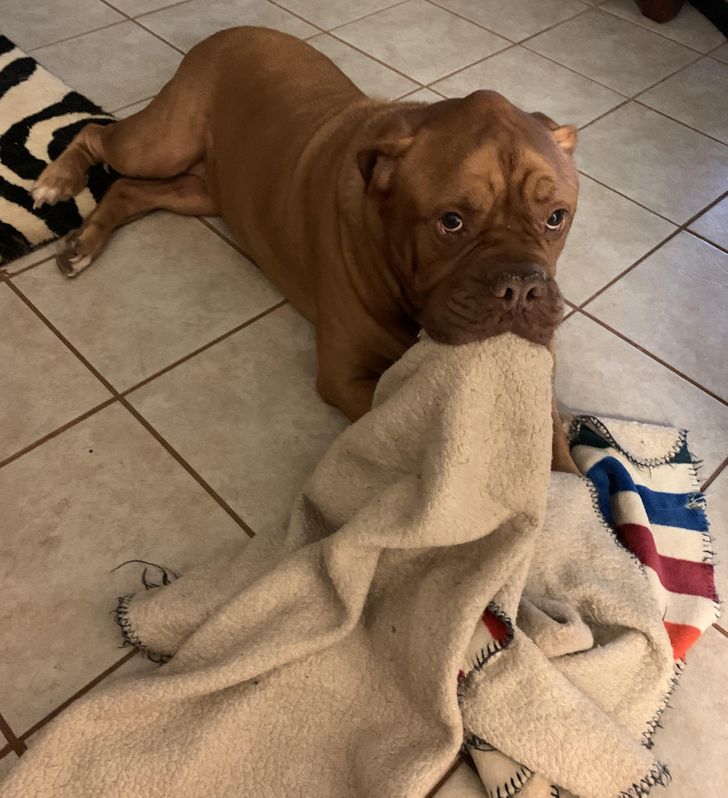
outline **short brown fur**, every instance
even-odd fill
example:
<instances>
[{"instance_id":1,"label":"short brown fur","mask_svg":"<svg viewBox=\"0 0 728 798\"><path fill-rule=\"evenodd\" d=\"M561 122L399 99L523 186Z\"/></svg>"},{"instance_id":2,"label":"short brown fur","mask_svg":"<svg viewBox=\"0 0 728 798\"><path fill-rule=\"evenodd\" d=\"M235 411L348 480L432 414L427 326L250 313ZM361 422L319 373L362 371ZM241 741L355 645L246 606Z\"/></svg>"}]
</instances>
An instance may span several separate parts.
<instances>
[{"instance_id":1,"label":"short brown fur","mask_svg":"<svg viewBox=\"0 0 728 798\"><path fill-rule=\"evenodd\" d=\"M44 172L33 190L37 204L58 201L83 189L87 167L103 160L123 175L78 232L72 235L57 262L67 276L76 276L101 251L112 231L126 219L158 207L185 214L221 214L238 242L300 312L317 326L318 384L320 395L355 420L370 408L377 377L413 343L420 327L440 341L457 344L510 330L549 346L564 307L554 278L556 263L576 207L577 179L571 156L575 140L575 128L557 125L541 114L526 114L492 91L432 104L386 103L368 98L326 57L294 37L266 29L243 27L220 32L191 49L172 79L143 111L109 126L88 125ZM575 470L555 412L554 463L560 470ZM455 235L442 227L442 218L455 211L463 226ZM567 211L558 231L543 226L556 207Z\"/></svg>"}]
</instances>

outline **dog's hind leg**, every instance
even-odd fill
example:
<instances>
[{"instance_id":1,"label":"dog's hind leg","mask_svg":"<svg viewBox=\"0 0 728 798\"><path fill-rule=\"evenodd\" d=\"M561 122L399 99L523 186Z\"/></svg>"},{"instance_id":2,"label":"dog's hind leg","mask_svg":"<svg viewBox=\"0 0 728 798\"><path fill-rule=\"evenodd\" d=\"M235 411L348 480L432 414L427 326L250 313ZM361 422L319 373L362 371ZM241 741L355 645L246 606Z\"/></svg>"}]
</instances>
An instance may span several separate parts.
<instances>
[{"instance_id":1,"label":"dog's hind leg","mask_svg":"<svg viewBox=\"0 0 728 798\"><path fill-rule=\"evenodd\" d=\"M113 230L130 218L157 209L164 209L183 215L217 215L218 211L202 176L196 173L187 173L165 180L150 180L123 178L117 180L79 230L69 235L65 241L65 248L56 258L58 267L66 277L74 277L84 270L102 250Z\"/></svg>"},{"instance_id":2,"label":"dog's hind leg","mask_svg":"<svg viewBox=\"0 0 728 798\"><path fill-rule=\"evenodd\" d=\"M108 125L89 124L83 127L60 156L43 170L31 190L35 206L50 204L73 197L85 187L88 167L100 162L107 163L122 175L129 177L154 178L169 178L183 173L202 159L205 147L204 124L206 98L190 84L182 70L165 86L146 108L134 115Z\"/></svg>"}]
</instances>

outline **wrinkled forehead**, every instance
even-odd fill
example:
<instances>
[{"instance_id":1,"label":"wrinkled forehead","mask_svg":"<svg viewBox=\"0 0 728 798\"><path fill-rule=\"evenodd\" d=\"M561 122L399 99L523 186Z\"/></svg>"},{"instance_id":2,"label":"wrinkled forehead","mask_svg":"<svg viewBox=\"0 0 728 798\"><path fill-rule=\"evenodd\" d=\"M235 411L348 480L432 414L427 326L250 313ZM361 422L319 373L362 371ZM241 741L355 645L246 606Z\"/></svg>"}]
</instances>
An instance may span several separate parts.
<instances>
[{"instance_id":1,"label":"wrinkled forehead","mask_svg":"<svg viewBox=\"0 0 728 798\"><path fill-rule=\"evenodd\" d=\"M548 205L557 202L574 203L577 187L575 168L550 141L529 141L527 137L503 135L488 137L480 141L461 140L445 146L435 141L421 141L422 147L413 147L405 178L412 196L424 213L434 206L450 203L475 209L489 208L509 202L533 205ZM424 154L428 164L422 168L420 159ZM429 157L424 153L429 149Z\"/></svg>"}]
</instances>

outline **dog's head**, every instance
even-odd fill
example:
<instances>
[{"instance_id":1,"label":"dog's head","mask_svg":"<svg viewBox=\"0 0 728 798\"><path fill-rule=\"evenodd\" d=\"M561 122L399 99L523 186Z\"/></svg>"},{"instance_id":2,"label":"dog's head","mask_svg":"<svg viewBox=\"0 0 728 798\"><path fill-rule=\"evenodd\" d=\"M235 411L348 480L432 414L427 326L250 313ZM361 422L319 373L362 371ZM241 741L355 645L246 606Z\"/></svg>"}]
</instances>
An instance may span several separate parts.
<instances>
[{"instance_id":1,"label":"dog's head","mask_svg":"<svg viewBox=\"0 0 728 798\"><path fill-rule=\"evenodd\" d=\"M395 271L412 317L436 340L457 345L511 331L538 343L548 343L563 314L563 301L555 280L556 264L572 222L577 200L577 173L571 157L576 143L576 130L572 125L560 126L542 114L521 111L496 92L478 91L465 98L447 100L427 106L402 106L386 119L375 141L358 153L358 165L375 212L391 266Z\"/></svg>"}]
</instances>

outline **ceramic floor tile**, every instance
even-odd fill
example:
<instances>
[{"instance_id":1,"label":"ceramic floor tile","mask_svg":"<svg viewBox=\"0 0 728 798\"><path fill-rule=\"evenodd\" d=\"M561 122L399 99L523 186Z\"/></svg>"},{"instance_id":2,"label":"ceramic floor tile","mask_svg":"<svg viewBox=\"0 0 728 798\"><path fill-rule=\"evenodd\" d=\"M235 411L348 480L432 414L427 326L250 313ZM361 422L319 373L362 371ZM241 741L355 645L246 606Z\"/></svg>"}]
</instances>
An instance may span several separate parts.
<instances>
[{"instance_id":1,"label":"ceramic floor tile","mask_svg":"<svg viewBox=\"0 0 728 798\"><path fill-rule=\"evenodd\" d=\"M310 44L332 60L363 92L371 96L386 99L392 99L417 89L418 85L414 82L400 75L369 57L327 34L322 34L309 40Z\"/></svg>"},{"instance_id":2,"label":"ceramic floor tile","mask_svg":"<svg viewBox=\"0 0 728 798\"><path fill-rule=\"evenodd\" d=\"M624 101L624 97L568 70L522 47L516 47L507 50L433 85L435 89L448 96L464 96L475 90L485 88L497 90L516 105L527 111L541 111L562 124L574 124L581 126Z\"/></svg>"},{"instance_id":3,"label":"ceramic floor tile","mask_svg":"<svg viewBox=\"0 0 728 798\"><path fill-rule=\"evenodd\" d=\"M132 17L154 11L166 7L173 5L180 0L107 0L107 2L127 15Z\"/></svg>"},{"instance_id":4,"label":"ceramic floor tile","mask_svg":"<svg viewBox=\"0 0 728 798\"><path fill-rule=\"evenodd\" d=\"M462 762L452 773L439 790L434 794L433 798L486 798L486 793L481 780L467 763Z\"/></svg>"},{"instance_id":5,"label":"ceramic floor tile","mask_svg":"<svg viewBox=\"0 0 728 798\"><path fill-rule=\"evenodd\" d=\"M148 106L152 98L148 98L134 104L125 106L119 109L113 111L114 116L119 119L126 118L142 110Z\"/></svg>"},{"instance_id":6,"label":"ceramic floor tile","mask_svg":"<svg viewBox=\"0 0 728 798\"><path fill-rule=\"evenodd\" d=\"M10 726L21 734L120 658L119 634L109 614L118 597L140 588L140 566L132 564L112 572L114 567L132 558L155 562L180 570L234 548L246 539L244 533L127 410L115 403L0 470L0 502L4 516L3 556L0 565L3 600L0 610L0 707Z\"/></svg>"},{"instance_id":7,"label":"ceramic floor tile","mask_svg":"<svg viewBox=\"0 0 728 798\"><path fill-rule=\"evenodd\" d=\"M109 398L110 394L104 387L7 285L0 284L0 317L3 321L3 334L0 340L0 360L3 364L3 377L0 382L0 461L33 443L44 436Z\"/></svg>"},{"instance_id":8,"label":"ceramic floor tile","mask_svg":"<svg viewBox=\"0 0 728 798\"><path fill-rule=\"evenodd\" d=\"M668 792L679 798L694 796L716 797L728 795L728 770L725 765L725 753L728 748L728 694L726 672L728 661L728 640L715 629L709 629L687 654L687 666L661 720L662 729L658 729L654 739L656 757L667 764L673 777Z\"/></svg>"},{"instance_id":9,"label":"ceramic floor tile","mask_svg":"<svg viewBox=\"0 0 728 798\"><path fill-rule=\"evenodd\" d=\"M695 456L704 461L703 474L710 475L724 459L728 450L728 408L591 320L578 313L565 320L557 333L556 397L563 406L575 412L586 412L690 429L689 443Z\"/></svg>"},{"instance_id":10,"label":"ceramic floor tile","mask_svg":"<svg viewBox=\"0 0 728 798\"><path fill-rule=\"evenodd\" d=\"M508 46L508 41L442 9L420 0L409 0L403 4L336 29L337 36L422 83L430 83Z\"/></svg>"},{"instance_id":11,"label":"ceramic floor tile","mask_svg":"<svg viewBox=\"0 0 728 798\"><path fill-rule=\"evenodd\" d=\"M672 77L639 96L639 101L702 132L728 144L728 64L724 64L709 58L705 58L700 61L690 65Z\"/></svg>"},{"instance_id":12,"label":"ceramic floor tile","mask_svg":"<svg viewBox=\"0 0 728 798\"><path fill-rule=\"evenodd\" d=\"M312 327L289 307L281 308L130 394L128 399L258 533L282 523L297 492L332 439L347 423L340 412L324 404L315 391L316 362Z\"/></svg>"},{"instance_id":13,"label":"ceramic floor tile","mask_svg":"<svg viewBox=\"0 0 728 798\"><path fill-rule=\"evenodd\" d=\"M685 3L677 17L666 23L658 23L649 19L642 14L634 0L608 0L601 4L600 8L702 52L706 52L720 44L725 39L718 29L692 5Z\"/></svg>"},{"instance_id":14,"label":"ceramic floor tile","mask_svg":"<svg viewBox=\"0 0 728 798\"><path fill-rule=\"evenodd\" d=\"M724 192L728 183L728 147L642 106L631 103L610 113L581 132L576 157L579 166L585 173L677 223L683 223L699 212Z\"/></svg>"},{"instance_id":15,"label":"ceramic floor tile","mask_svg":"<svg viewBox=\"0 0 728 798\"><path fill-rule=\"evenodd\" d=\"M728 42L711 53L711 57L715 58L725 63L728 63Z\"/></svg>"},{"instance_id":16,"label":"ceramic floor tile","mask_svg":"<svg viewBox=\"0 0 728 798\"><path fill-rule=\"evenodd\" d=\"M301 38L315 35L318 31L312 26L273 4L259 0L191 0L186 3L146 15L138 18L140 23L183 51L187 51L197 43L215 33L226 28L242 25L253 25L274 28Z\"/></svg>"},{"instance_id":17,"label":"ceramic floor tile","mask_svg":"<svg viewBox=\"0 0 728 798\"><path fill-rule=\"evenodd\" d=\"M690 229L709 239L725 249L728 249L728 196L697 219L690 225Z\"/></svg>"},{"instance_id":18,"label":"ceramic floor tile","mask_svg":"<svg viewBox=\"0 0 728 798\"><path fill-rule=\"evenodd\" d=\"M280 301L280 295L257 269L198 220L161 212L130 224L117 231L98 260L76 280L65 280L52 261L34 268L14 278L17 285L118 390L126 389Z\"/></svg>"},{"instance_id":19,"label":"ceramic floor tile","mask_svg":"<svg viewBox=\"0 0 728 798\"><path fill-rule=\"evenodd\" d=\"M47 69L77 91L89 97L105 108L119 108L155 94L173 75L182 57L177 51L131 22L125 22L109 28L35 50L32 55Z\"/></svg>"},{"instance_id":20,"label":"ceramic floor tile","mask_svg":"<svg viewBox=\"0 0 728 798\"><path fill-rule=\"evenodd\" d=\"M213 217L205 217L205 220L213 226L217 230L228 240L235 245L235 240L232 232L222 218L218 216Z\"/></svg>"},{"instance_id":21,"label":"ceramic floor tile","mask_svg":"<svg viewBox=\"0 0 728 798\"><path fill-rule=\"evenodd\" d=\"M528 41L525 46L550 58L625 95L632 95L647 88L697 57L694 51L609 14L594 9Z\"/></svg>"},{"instance_id":22,"label":"ceramic floor tile","mask_svg":"<svg viewBox=\"0 0 728 798\"><path fill-rule=\"evenodd\" d=\"M12 40L17 46L26 51L123 20L123 16L99 0L54 0L51 14L46 3L32 3L25 0L3 0L0 6L2 17L2 33Z\"/></svg>"},{"instance_id":23,"label":"ceramic floor tile","mask_svg":"<svg viewBox=\"0 0 728 798\"><path fill-rule=\"evenodd\" d=\"M317 26L328 29L341 25L377 11L383 10L396 4L402 0L277 0L279 5L300 16Z\"/></svg>"},{"instance_id":24,"label":"ceramic floor tile","mask_svg":"<svg viewBox=\"0 0 728 798\"><path fill-rule=\"evenodd\" d=\"M53 708L52 712L44 717L40 726L30 736L25 736L23 741L30 751L33 747L37 736L46 725L64 712L71 705L88 693L98 691L121 678L137 676L150 674L159 669L160 664L153 662L139 651L135 652L129 647L119 647L110 665L95 675L77 690L68 695ZM63 704L67 704L60 711L56 712ZM106 673L113 666L113 671ZM131 657L127 659L131 653Z\"/></svg>"},{"instance_id":25,"label":"ceramic floor tile","mask_svg":"<svg viewBox=\"0 0 728 798\"><path fill-rule=\"evenodd\" d=\"M728 254L687 233L680 233L588 305L587 310L646 349L718 395L728 399L728 373L725 356L725 343L728 339Z\"/></svg>"},{"instance_id":26,"label":"ceramic floor tile","mask_svg":"<svg viewBox=\"0 0 728 798\"><path fill-rule=\"evenodd\" d=\"M5 778L19 760L17 756L12 751L0 758L0 780Z\"/></svg>"},{"instance_id":27,"label":"ceramic floor tile","mask_svg":"<svg viewBox=\"0 0 728 798\"><path fill-rule=\"evenodd\" d=\"M558 281L564 296L574 304L579 304L627 268L675 230L676 226L655 215L609 189L582 175L580 179L580 189L577 213L558 266Z\"/></svg>"},{"instance_id":28,"label":"ceramic floor tile","mask_svg":"<svg viewBox=\"0 0 728 798\"><path fill-rule=\"evenodd\" d=\"M55 256L58 246L56 242L52 242L38 248L26 255L13 261L2 267L2 273L12 275L28 267L36 264Z\"/></svg>"},{"instance_id":29,"label":"ceramic floor tile","mask_svg":"<svg viewBox=\"0 0 728 798\"><path fill-rule=\"evenodd\" d=\"M439 94L427 88L421 88L416 91L399 98L405 101L410 101L432 103L441 101L444 98Z\"/></svg>"},{"instance_id":30,"label":"ceramic floor tile","mask_svg":"<svg viewBox=\"0 0 728 798\"><path fill-rule=\"evenodd\" d=\"M728 472L724 470L709 486L706 492L708 520L710 524L710 530L713 537L713 548L718 562L715 571L717 591L723 602L728 602ZM724 627L728 627L728 608L724 607L722 619L718 622ZM701 471L701 477L707 478L710 474L704 467Z\"/></svg>"},{"instance_id":31,"label":"ceramic floor tile","mask_svg":"<svg viewBox=\"0 0 728 798\"><path fill-rule=\"evenodd\" d=\"M588 6L578 0L506 0L436 0L437 4L482 25L492 31L513 41L518 41L544 30L585 10Z\"/></svg>"}]
</instances>

